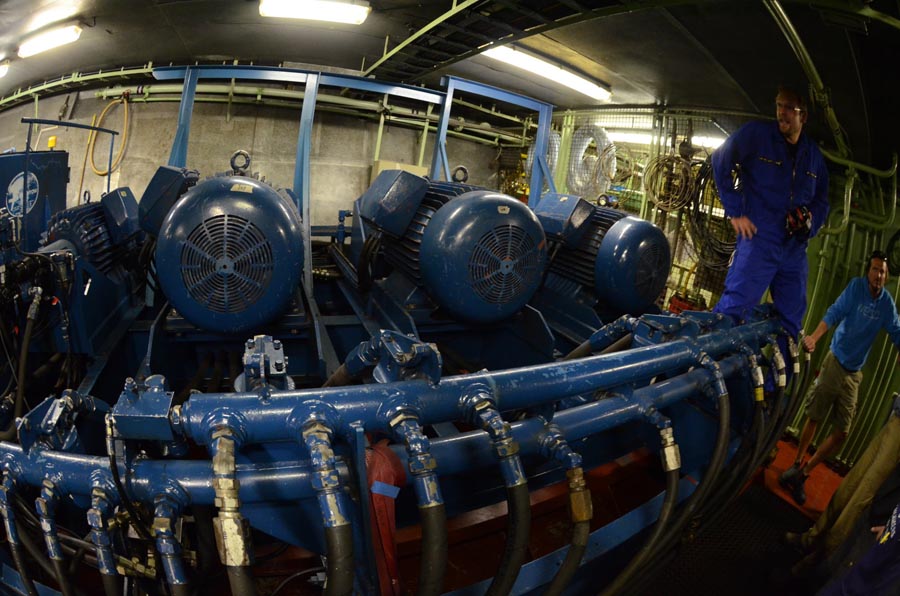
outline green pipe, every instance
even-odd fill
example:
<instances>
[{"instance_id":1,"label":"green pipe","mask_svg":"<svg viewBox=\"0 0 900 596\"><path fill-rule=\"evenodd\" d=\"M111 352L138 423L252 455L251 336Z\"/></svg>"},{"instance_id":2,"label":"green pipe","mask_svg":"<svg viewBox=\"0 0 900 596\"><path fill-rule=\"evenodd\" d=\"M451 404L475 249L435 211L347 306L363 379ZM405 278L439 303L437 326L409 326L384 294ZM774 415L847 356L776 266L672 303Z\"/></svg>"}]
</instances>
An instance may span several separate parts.
<instances>
[{"instance_id":1,"label":"green pipe","mask_svg":"<svg viewBox=\"0 0 900 596\"><path fill-rule=\"evenodd\" d=\"M385 119L383 110L379 115L379 122L377 131L376 140L374 151L373 161L378 161L380 157L380 153L384 129Z\"/></svg>"},{"instance_id":2,"label":"green pipe","mask_svg":"<svg viewBox=\"0 0 900 596\"><path fill-rule=\"evenodd\" d=\"M560 147L554 174L554 182L558 193L567 193L567 175L569 164L571 157L571 144L575 126L575 116L573 111L566 111L563 115L561 130Z\"/></svg>"},{"instance_id":3,"label":"green pipe","mask_svg":"<svg viewBox=\"0 0 900 596\"><path fill-rule=\"evenodd\" d=\"M840 165L859 170L883 178L891 177L896 175L898 163L898 156L896 152L892 154L892 166L886 170L880 170L840 156L820 147L820 150L824 157Z\"/></svg>"},{"instance_id":4,"label":"green pipe","mask_svg":"<svg viewBox=\"0 0 900 596\"><path fill-rule=\"evenodd\" d=\"M838 148L840 155L845 157L851 154L847 140L830 101L829 93L800 37L783 8L777 0L763 0L764 5L773 17L790 45L809 79L818 104L823 108L826 121L831 130Z\"/></svg>"},{"instance_id":5,"label":"green pipe","mask_svg":"<svg viewBox=\"0 0 900 596\"><path fill-rule=\"evenodd\" d=\"M885 230L893 227L896 214L897 192L897 177L893 174L892 183L892 189L890 199L891 204L890 217L885 220L883 216L873 215L858 212L853 214L853 219L875 230ZM846 214L849 210L845 201L845 206L841 209L837 210L836 213ZM879 195L883 197L883 192L879 184L877 187ZM883 206L883 198L880 202Z\"/></svg>"},{"instance_id":6,"label":"green pipe","mask_svg":"<svg viewBox=\"0 0 900 596\"><path fill-rule=\"evenodd\" d=\"M431 117L433 109L433 104L428 104L426 111L426 118L423 120L422 131L420 138L418 159L417 164L419 167L423 166L428 133L429 129L428 122Z\"/></svg>"},{"instance_id":7,"label":"green pipe","mask_svg":"<svg viewBox=\"0 0 900 596\"><path fill-rule=\"evenodd\" d=\"M856 170L851 167L847 171L847 176L844 189L843 216L840 225L834 228L828 227L824 227L819 230L819 234L839 234L844 232L850 220L850 210L853 187L857 176Z\"/></svg>"}]
</instances>

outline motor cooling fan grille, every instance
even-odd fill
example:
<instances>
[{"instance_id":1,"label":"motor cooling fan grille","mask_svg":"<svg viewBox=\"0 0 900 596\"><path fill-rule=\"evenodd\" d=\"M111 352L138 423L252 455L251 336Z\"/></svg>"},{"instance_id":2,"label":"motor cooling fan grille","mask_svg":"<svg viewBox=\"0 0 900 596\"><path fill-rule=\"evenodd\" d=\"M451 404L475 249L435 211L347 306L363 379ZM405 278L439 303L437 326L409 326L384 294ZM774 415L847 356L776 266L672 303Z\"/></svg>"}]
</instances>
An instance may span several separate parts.
<instances>
[{"instance_id":1,"label":"motor cooling fan grille","mask_svg":"<svg viewBox=\"0 0 900 596\"><path fill-rule=\"evenodd\" d=\"M651 302L655 301L665 282L669 265L667 256L660 246L653 244L641 248L635 274L635 287L640 296Z\"/></svg>"},{"instance_id":2,"label":"motor cooling fan grille","mask_svg":"<svg viewBox=\"0 0 900 596\"><path fill-rule=\"evenodd\" d=\"M273 259L271 246L264 235L257 226L245 219L234 215L225 214L206 219L192 231L183 245L181 256L181 267L182 279L191 298L211 311L224 314L241 312L247 309L262 297L269 285L273 269Z\"/></svg>"},{"instance_id":3,"label":"motor cooling fan grille","mask_svg":"<svg viewBox=\"0 0 900 596\"><path fill-rule=\"evenodd\" d=\"M536 273L539 262L539 252L534 240L523 228L513 225L497 226L481 237L474 249L468 267L470 282L477 295L490 304L506 304L517 298L521 292L530 287L529 282Z\"/></svg>"}]
</instances>

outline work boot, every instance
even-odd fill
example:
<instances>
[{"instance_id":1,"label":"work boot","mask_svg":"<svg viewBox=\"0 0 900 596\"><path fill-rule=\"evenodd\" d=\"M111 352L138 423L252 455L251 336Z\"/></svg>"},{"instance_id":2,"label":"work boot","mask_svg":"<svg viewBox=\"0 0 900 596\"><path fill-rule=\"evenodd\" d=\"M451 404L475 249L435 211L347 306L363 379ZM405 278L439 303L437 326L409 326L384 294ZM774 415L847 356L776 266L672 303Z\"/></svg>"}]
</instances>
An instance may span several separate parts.
<instances>
[{"instance_id":1,"label":"work boot","mask_svg":"<svg viewBox=\"0 0 900 596\"><path fill-rule=\"evenodd\" d=\"M792 497L798 505L803 506L807 498L804 485L808 477L808 475L801 474L793 483L791 494Z\"/></svg>"},{"instance_id":2,"label":"work boot","mask_svg":"<svg viewBox=\"0 0 900 596\"><path fill-rule=\"evenodd\" d=\"M800 465L794 464L779 476L779 483L784 489L788 491L792 498L801 506L805 504L806 498L804 487L805 482L808 476L802 472Z\"/></svg>"}]
</instances>

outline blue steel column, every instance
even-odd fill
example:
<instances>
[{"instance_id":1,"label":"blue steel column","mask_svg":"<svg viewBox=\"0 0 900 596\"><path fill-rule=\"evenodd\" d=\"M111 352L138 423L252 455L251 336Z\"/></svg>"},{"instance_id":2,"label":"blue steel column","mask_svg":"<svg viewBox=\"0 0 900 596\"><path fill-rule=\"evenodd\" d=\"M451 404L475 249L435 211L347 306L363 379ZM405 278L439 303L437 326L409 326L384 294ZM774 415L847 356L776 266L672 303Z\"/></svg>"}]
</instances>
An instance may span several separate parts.
<instances>
[{"instance_id":1,"label":"blue steel column","mask_svg":"<svg viewBox=\"0 0 900 596\"><path fill-rule=\"evenodd\" d=\"M168 165L175 167L186 167L188 143L194 99L199 73L195 67L187 67L184 76L184 83L179 111L179 119Z\"/></svg>"},{"instance_id":2,"label":"blue steel column","mask_svg":"<svg viewBox=\"0 0 900 596\"><path fill-rule=\"evenodd\" d=\"M443 180L449 180L449 164L446 151L446 138L455 87L455 83L453 78L448 77L444 79L446 90L436 131L430 177L434 180L441 180L442 170L444 175Z\"/></svg>"},{"instance_id":3,"label":"blue steel column","mask_svg":"<svg viewBox=\"0 0 900 596\"><path fill-rule=\"evenodd\" d=\"M311 136L319 82L319 75L310 73L307 78L302 107L295 165L293 190L298 202L297 206L303 220L302 227L305 259L303 280L306 288L312 289L311 245L310 196L310 170L309 163L311 147Z\"/></svg>"}]
</instances>

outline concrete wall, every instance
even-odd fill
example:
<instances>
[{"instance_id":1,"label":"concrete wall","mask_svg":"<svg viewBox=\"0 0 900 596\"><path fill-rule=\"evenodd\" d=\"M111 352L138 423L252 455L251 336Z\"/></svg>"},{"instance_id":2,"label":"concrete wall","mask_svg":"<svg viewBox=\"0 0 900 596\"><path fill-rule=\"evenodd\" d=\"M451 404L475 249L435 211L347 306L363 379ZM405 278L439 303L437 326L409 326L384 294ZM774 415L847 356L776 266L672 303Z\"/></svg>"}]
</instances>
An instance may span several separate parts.
<instances>
[{"instance_id":1,"label":"concrete wall","mask_svg":"<svg viewBox=\"0 0 900 596\"><path fill-rule=\"evenodd\" d=\"M291 188L299 125L299 110L261 106L233 105L228 119L225 104L195 103L188 149L188 167L198 169L203 178L229 169L229 159L235 150L244 149L252 155L251 170L259 173L275 186ZM336 224L338 209L351 209L353 201L368 187L377 139L377 120L317 111L313 129L311 153L311 216L313 225ZM176 130L178 102L134 103L129 104L129 128L125 154L111 181L112 188L130 186L138 200L157 167L167 162ZM57 136L57 150L68 150L71 171L68 194L68 206L76 204L81 176L84 171L83 187L97 200L106 189L106 179L93 173L90 162L83 168L88 138L87 130L71 129L43 130L37 149L46 149L48 136ZM469 183L496 188L497 150L493 147L451 137L446 145L451 168L464 164L469 171ZM421 130L385 125L379 159L417 164ZM0 151L12 147L23 151L27 129L20 118L36 116L34 103L0 113ZM87 124L106 107L108 101L92 99L90 92L84 92L71 109L77 94L70 94L69 107L72 122ZM39 100L36 117L58 120L66 95ZM108 157L109 137L101 134L96 141L94 161L98 169L105 171ZM109 110L101 126L122 132L123 127L123 107L119 105ZM424 166L430 166L434 134L427 139ZM116 151L122 137L117 137Z\"/></svg>"}]
</instances>

